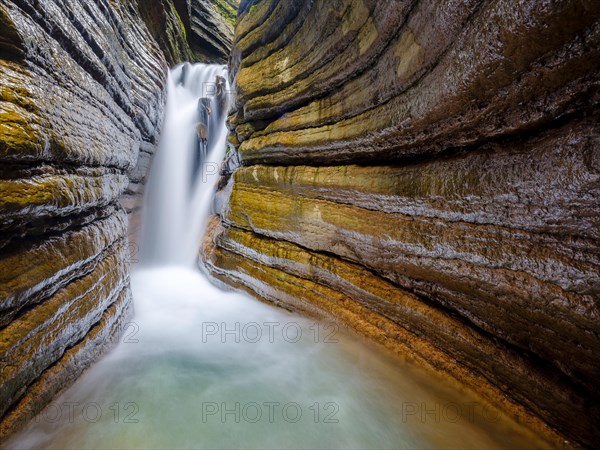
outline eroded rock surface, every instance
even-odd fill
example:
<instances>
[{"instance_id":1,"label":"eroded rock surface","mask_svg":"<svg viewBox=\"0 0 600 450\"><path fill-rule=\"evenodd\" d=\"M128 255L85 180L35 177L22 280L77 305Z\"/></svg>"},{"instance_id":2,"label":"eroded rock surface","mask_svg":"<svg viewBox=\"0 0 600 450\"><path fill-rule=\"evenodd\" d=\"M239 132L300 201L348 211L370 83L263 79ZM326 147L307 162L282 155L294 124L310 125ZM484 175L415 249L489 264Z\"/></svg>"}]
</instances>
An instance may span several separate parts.
<instances>
[{"instance_id":1,"label":"eroded rock surface","mask_svg":"<svg viewBox=\"0 0 600 450\"><path fill-rule=\"evenodd\" d=\"M236 19L239 0L190 0L191 6L191 16L190 33L188 39L196 60L218 63L227 63L233 42L233 31Z\"/></svg>"},{"instance_id":2,"label":"eroded rock surface","mask_svg":"<svg viewBox=\"0 0 600 450\"><path fill-rule=\"evenodd\" d=\"M492 401L500 402L523 422L555 439L592 447L600 438L595 424L600 420L600 308L600 141L598 133L598 83L600 72L600 8L596 3L574 0L559 2L473 0L465 2L340 0L336 1L247 1L241 2L231 63L238 97L230 122L238 155L227 166L216 200L217 207L200 255L215 279L287 308L337 320L398 353L464 382Z\"/></svg>"},{"instance_id":3,"label":"eroded rock surface","mask_svg":"<svg viewBox=\"0 0 600 450\"><path fill-rule=\"evenodd\" d=\"M166 96L166 79L168 66L194 58L185 31L191 28L191 4L184 0L94 0L0 0L0 430L1 441L24 425L114 343L132 312L128 264L138 254L128 241L128 214L139 208L146 174L158 140Z\"/></svg>"},{"instance_id":4,"label":"eroded rock surface","mask_svg":"<svg viewBox=\"0 0 600 450\"><path fill-rule=\"evenodd\" d=\"M166 60L137 10L130 2L113 2L1 0L2 36L0 43L1 90L0 95L0 294L0 418L0 435L5 437L21 427L113 343L131 311L128 267L127 214L117 202L129 183L129 175L136 166L141 147L152 148L156 143L165 100Z\"/></svg>"}]
</instances>

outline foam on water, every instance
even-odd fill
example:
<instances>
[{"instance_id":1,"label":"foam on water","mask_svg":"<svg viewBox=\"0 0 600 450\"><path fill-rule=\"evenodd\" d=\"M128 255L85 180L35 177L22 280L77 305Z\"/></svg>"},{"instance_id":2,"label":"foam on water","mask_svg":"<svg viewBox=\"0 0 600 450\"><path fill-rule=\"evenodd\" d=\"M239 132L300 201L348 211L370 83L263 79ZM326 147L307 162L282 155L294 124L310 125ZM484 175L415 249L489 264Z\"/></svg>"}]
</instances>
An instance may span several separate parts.
<instances>
[{"instance_id":1,"label":"foam on water","mask_svg":"<svg viewBox=\"0 0 600 450\"><path fill-rule=\"evenodd\" d=\"M11 445L20 448L211 448L393 448L539 448L541 444L525 431L500 416L477 399L446 385L442 380L386 357L329 324L317 323L260 303L239 294L222 292L211 285L196 271L183 268L139 270L132 279L137 314L117 349L99 362L68 390Z\"/></svg>"}]
</instances>

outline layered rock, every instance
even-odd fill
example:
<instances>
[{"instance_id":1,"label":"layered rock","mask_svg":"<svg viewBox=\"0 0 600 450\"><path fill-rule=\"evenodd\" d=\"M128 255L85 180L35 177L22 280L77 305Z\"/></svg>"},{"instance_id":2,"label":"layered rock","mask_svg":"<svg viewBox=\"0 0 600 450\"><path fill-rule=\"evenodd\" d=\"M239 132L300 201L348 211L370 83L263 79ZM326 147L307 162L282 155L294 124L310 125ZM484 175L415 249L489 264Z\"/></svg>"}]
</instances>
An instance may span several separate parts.
<instances>
[{"instance_id":1,"label":"layered rock","mask_svg":"<svg viewBox=\"0 0 600 450\"><path fill-rule=\"evenodd\" d=\"M190 61L193 59L187 39L187 32L190 28L190 7L189 0L180 0L176 1L168 0L138 0L138 9L142 18L147 25L152 36L158 44L163 52L169 64L172 66L184 61Z\"/></svg>"},{"instance_id":2,"label":"layered rock","mask_svg":"<svg viewBox=\"0 0 600 450\"><path fill-rule=\"evenodd\" d=\"M287 2L274 0L241 3L232 60L238 98L230 120L239 163L227 165L217 198L218 217L213 217L201 254L213 278L290 309L337 320L398 353L464 382L492 401L498 401L522 421L553 438L589 446L598 440L600 344L599 304L600 284L599 206L600 182L597 92L600 69L600 8L586 1L544 2L471 1L467 2L375 2L356 0Z\"/></svg>"},{"instance_id":3,"label":"layered rock","mask_svg":"<svg viewBox=\"0 0 600 450\"><path fill-rule=\"evenodd\" d=\"M159 45L171 66L184 61L192 61L208 63L227 63L233 40L233 31L236 19L239 0L156 0L148 1L138 0L139 10L153 37Z\"/></svg>"},{"instance_id":4,"label":"layered rock","mask_svg":"<svg viewBox=\"0 0 600 450\"><path fill-rule=\"evenodd\" d=\"M115 342L132 311L128 264L129 254L127 215L118 200L127 187L141 148L151 151L156 144L164 107L167 63L133 2L67 0L63 1L0 0L0 10L0 272L0 436L4 438L19 429Z\"/></svg>"},{"instance_id":5,"label":"layered rock","mask_svg":"<svg viewBox=\"0 0 600 450\"><path fill-rule=\"evenodd\" d=\"M137 258L137 247L128 241L128 235L135 234L146 174L158 140L166 96L166 78L169 65L196 58L206 63L215 56L211 46L218 42L219 57L229 53L226 37L232 34L231 11L221 11L223 5L206 3L212 20L205 24L203 34L190 38L194 14L202 0L138 0L62 1L0 0L0 257L0 438L4 438L24 425L117 340L132 311L128 264ZM191 51L204 45L212 50L204 54Z\"/></svg>"},{"instance_id":6,"label":"layered rock","mask_svg":"<svg viewBox=\"0 0 600 450\"><path fill-rule=\"evenodd\" d=\"M194 60L216 63L227 63L233 42L233 31L236 19L239 0L191 0L191 10L190 14L191 20L190 28L191 32L188 37L194 56Z\"/></svg>"}]
</instances>

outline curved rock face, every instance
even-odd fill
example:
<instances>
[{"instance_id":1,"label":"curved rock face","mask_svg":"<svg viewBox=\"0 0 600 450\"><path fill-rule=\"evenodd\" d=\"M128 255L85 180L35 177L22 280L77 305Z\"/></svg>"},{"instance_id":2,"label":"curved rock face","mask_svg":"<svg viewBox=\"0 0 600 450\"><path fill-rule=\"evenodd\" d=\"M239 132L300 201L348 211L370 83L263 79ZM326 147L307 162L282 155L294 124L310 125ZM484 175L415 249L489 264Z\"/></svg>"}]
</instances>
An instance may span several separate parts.
<instances>
[{"instance_id":1,"label":"curved rock face","mask_svg":"<svg viewBox=\"0 0 600 450\"><path fill-rule=\"evenodd\" d=\"M189 0L191 4L191 21L190 28L191 32L188 37L195 60L226 64L228 60L233 42L233 33L239 0Z\"/></svg>"},{"instance_id":2,"label":"curved rock face","mask_svg":"<svg viewBox=\"0 0 600 450\"><path fill-rule=\"evenodd\" d=\"M172 66L183 61L194 61L208 63L227 63L233 42L233 31L237 14L238 0L137 0L138 6L141 16L146 23L152 35L163 51L167 60Z\"/></svg>"},{"instance_id":3,"label":"curved rock face","mask_svg":"<svg viewBox=\"0 0 600 450\"><path fill-rule=\"evenodd\" d=\"M132 311L128 264L135 261L136 247L128 243L128 214L139 207L146 171L156 144L162 121L168 65L192 58L182 16L190 9L187 1L83 0L0 0L0 421L0 440L19 429L115 342Z\"/></svg>"},{"instance_id":4,"label":"curved rock face","mask_svg":"<svg viewBox=\"0 0 600 450\"><path fill-rule=\"evenodd\" d=\"M242 1L231 62L238 96L230 122L238 155L227 165L217 198L218 216L213 217L201 254L213 278L285 307L339 320L392 350L468 384L489 399L500 402L524 422L544 433L549 423L556 438L591 446L598 441L600 356L600 234L600 140L597 133L600 62L600 3L573 0L558 2L478 0L442 3L431 1L307 0L297 1Z\"/></svg>"},{"instance_id":5,"label":"curved rock face","mask_svg":"<svg viewBox=\"0 0 600 450\"><path fill-rule=\"evenodd\" d=\"M134 6L128 1L117 2L1 0L0 5L1 27L0 50L0 161L0 379L0 436L6 437L26 423L116 340L132 309L128 270L127 214L117 202L129 183L129 175L137 164L140 148L152 149L156 141L165 99L166 60Z\"/></svg>"},{"instance_id":6,"label":"curved rock face","mask_svg":"<svg viewBox=\"0 0 600 450\"><path fill-rule=\"evenodd\" d=\"M177 1L167 0L137 0L138 9L142 19L146 24L154 40L158 43L166 58L168 63L172 66L184 61L188 61L192 60L191 52L187 39L187 31L190 27L189 18L189 0L181 0Z\"/></svg>"}]
</instances>

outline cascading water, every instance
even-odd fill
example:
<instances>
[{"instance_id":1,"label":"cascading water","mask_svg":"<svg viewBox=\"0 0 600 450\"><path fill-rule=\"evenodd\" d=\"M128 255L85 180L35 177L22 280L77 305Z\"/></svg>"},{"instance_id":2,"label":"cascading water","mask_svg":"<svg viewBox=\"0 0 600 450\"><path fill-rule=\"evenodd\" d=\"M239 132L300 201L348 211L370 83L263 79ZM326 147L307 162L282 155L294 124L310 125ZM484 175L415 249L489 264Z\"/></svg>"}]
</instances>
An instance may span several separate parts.
<instances>
[{"instance_id":1,"label":"cascading water","mask_svg":"<svg viewBox=\"0 0 600 450\"><path fill-rule=\"evenodd\" d=\"M229 87L226 66L184 64L173 69L168 79L168 96L166 116L157 152L151 169L146 194L142 230L141 261L143 265L193 265L200 236L212 196L212 189L219 175L219 163L223 160L227 139L226 117L229 105Z\"/></svg>"},{"instance_id":2,"label":"cascading water","mask_svg":"<svg viewBox=\"0 0 600 450\"><path fill-rule=\"evenodd\" d=\"M8 448L247 448L379 448L543 448L547 445L485 403L438 378L383 355L329 324L315 323L241 295L219 291L192 268L204 216L208 210L217 171L214 166L222 159L225 148L226 76L222 66L186 65L175 68L169 79L168 109L159 150L154 161L146 202L142 266L131 275L136 314L126 328L122 342L57 399L18 436L4 446Z\"/></svg>"}]
</instances>

